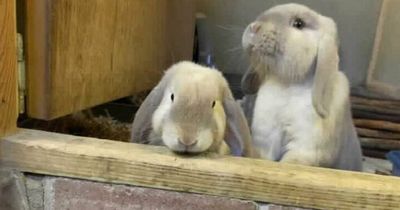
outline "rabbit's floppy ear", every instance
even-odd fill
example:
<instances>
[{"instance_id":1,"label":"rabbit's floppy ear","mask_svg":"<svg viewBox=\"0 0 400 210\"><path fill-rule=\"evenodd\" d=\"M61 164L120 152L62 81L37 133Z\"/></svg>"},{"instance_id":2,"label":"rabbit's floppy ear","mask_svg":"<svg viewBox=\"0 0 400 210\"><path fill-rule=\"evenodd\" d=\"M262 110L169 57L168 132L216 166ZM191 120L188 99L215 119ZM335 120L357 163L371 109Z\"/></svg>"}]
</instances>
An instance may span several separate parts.
<instances>
[{"instance_id":1,"label":"rabbit's floppy ear","mask_svg":"<svg viewBox=\"0 0 400 210\"><path fill-rule=\"evenodd\" d=\"M172 76L170 72L167 72L157 86L153 88L153 89L143 102L136 113L132 126L131 138L131 142L138 143L142 143L146 144L149 143L149 136L152 131L152 118L155 111L158 107L161 102L164 95L165 90Z\"/></svg>"},{"instance_id":2,"label":"rabbit's floppy ear","mask_svg":"<svg viewBox=\"0 0 400 210\"><path fill-rule=\"evenodd\" d=\"M261 84L264 79L265 75L266 74L260 70L262 69L257 66L250 65L248 69L243 76L241 82L241 87L244 94L256 94Z\"/></svg>"},{"instance_id":3,"label":"rabbit's floppy ear","mask_svg":"<svg viewBox=\"0 0 400 210\"><path fill-rule=\"evenodd\" d=\"M232 155L237 156L251 156L251 137L250 130L243 112L241 108L239 103L234 99L227 85L225 86L224 94L223 105L226 117L226 126L224 139L226 143L229 147Z\"/></svg>"},{"instance_id":4,"label":"rabbit's floppy ear","mask_svg":"<svg viewBox=\"0 0 400 210\"><path fill-rule=\"evenodd\" d=\"M332 100L334 87L335 76L338 70L339 66L338 46L336 26L333 20L327 18L327 23L324 23L327 29L321 36L318 43L318 49L316 61L316 65L312 93L312 99L313 105L318 114L323 118L329 115L330 110L329 109Z\"/></svg>"}]
</instances>

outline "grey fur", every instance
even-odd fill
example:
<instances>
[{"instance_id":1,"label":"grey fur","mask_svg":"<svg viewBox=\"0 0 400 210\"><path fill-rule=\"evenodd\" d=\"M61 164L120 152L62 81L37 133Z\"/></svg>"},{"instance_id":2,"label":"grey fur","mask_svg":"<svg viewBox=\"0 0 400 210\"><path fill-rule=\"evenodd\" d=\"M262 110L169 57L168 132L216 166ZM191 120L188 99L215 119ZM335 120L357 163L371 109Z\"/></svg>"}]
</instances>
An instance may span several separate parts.
<instances>
[{"instance_id":1,"label":"grey fur","mask_svg":"<svg viewBox=\"0 0 400 210\"><path fill-rule=\"evenodd\" d=\"M165 88L168 84L171 77L170 75L166 75L164 79L160 81L160 82L149 94L142 103L135 115L135 118L132 125L131 139L129 140L134 143L150 144L152 137L152 117L154 112L158 107L163 97Z\"/></svg>"}]
</instances>

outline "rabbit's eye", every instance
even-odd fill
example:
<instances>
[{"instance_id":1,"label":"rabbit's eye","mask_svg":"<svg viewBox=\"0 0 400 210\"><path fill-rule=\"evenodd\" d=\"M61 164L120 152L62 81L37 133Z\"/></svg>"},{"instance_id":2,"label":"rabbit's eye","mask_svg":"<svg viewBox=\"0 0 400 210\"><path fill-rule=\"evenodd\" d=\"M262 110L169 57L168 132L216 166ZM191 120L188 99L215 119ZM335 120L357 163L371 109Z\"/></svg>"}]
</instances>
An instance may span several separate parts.
<instances>
[{"instance_id":1,"label":"rabbit's eye","mask_svg":"<svg viewBox=\"0 0 400 210\"><path fill-rule=\"evenodd\" d=\"M216 102L214 100L212 103L212 108L214 108Z\"/></svg>"},{"instance_id":2,"label":"rabbit's eye","mask_svg":"<svg viewBox=\"0 0 400 210\"><path fill-rule=\"evenodd\" d=\"M300 30L304 28L306 24L305 23L302 19L298 18L296 18L293 23L292 26Z\"/></svg>"},{"instance_id":3,"label":"rabbit's eye","mask_svg":"<svg viewBox=\"0 0 400 210\"><path fill-rule=\"evenodd\" d=\"M174 94L170 94L172 95L170 96L172 103L174 100Z\"/></svg>"}]
</instances>

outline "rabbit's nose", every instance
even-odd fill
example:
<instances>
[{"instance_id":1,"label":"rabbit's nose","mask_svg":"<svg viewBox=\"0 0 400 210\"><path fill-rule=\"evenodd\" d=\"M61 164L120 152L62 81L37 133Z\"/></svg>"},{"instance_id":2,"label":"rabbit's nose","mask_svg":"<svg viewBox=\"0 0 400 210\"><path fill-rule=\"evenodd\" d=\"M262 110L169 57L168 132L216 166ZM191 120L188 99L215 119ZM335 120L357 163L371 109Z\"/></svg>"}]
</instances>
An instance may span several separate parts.
<instances>
[{"instance_id":1,"label":"rabbit's nose","mask_svg":"<svg viewBox=\"0 0 400 210\"><path fill-rule=\"evenodd\" d=\"M258 32L259 31L261 27L261 23L257 22L254 22L250 24L249 28L250 32L254 34Z\"/></svg>"},{"instance_id":2,"label":"rabbit's nose","mask_svg":"<svg viewBox=\"0 0 400 210\"><path fill-rule=\"evenodd\" d=\"M197 141L196 139L186 138L178 138L179 143L187 147L189 147L194 145L198 142Z\"/></svg>"}]
</instances>

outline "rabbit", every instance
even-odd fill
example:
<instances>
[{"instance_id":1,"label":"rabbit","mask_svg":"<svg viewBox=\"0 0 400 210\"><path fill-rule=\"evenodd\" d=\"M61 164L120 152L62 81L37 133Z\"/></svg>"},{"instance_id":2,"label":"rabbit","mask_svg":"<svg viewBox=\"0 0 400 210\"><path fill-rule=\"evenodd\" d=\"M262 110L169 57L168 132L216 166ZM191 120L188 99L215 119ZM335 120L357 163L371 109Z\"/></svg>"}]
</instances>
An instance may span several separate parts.
<instances>
[{"instance_id":1,"label":"rabbit","mask_svg":"<svg viewBox=\"0 0 400 210\"><path fill-rule=\"evenodd\" d=\"M244 94L241 104L249 124L253 140L253 146L261 158L275 161L321 167L358 171L362 170L362 157L360 144L353 124L349 98L349 83L346 76L339 70L338 39L336 24L331 18L319 14L304 5L289 3L275 6L259 15L256 20L247 26L242 36L242 46L249 58L250 67L242 77L241 86Z\"/></svg>"},{"instance_id":2,"label":"rabbit","mask_svg":"<svg viewBox=\"0 0 400 210\"><path fill-rule=\"evenodd\" d=\"M221 73L217 70L202 66L189 61L182 61L171 66L164 74L160 82L149 94L139 108L134 118L131 135L131 142L155 145L163 145L175 152L192 154L201 153L207 151L217 153L222 155L245 156L252 156L251 139L250 130L243 112L239 103L235 101L230 90L227 82Z\"/></svg>"}]
</instances>

